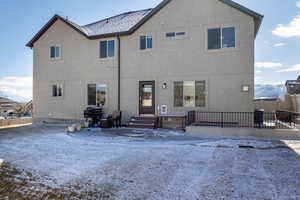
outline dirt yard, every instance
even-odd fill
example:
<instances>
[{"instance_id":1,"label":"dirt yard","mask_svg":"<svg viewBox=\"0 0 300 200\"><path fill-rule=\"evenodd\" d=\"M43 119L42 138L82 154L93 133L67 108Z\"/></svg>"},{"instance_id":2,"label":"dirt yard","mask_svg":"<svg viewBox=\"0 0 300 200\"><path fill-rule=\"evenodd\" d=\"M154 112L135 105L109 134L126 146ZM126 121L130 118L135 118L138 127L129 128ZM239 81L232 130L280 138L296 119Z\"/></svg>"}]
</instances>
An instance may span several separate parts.
<instances>
[{"instance_id":1,"label":"dirt yard","mask_svg":"<svg viewBox=\"0 0 300 200\"><path fill-rule=\"evenodd\" d=\"M107 131L96 130L90 131L86 130L75 134L67 134L63 128L55 128L30 126L20 128L0 130L0 159L5 160L0 169L0 199L20 199L24 200L47 199L91 199L160 200L170 199L174 200L219 199L234 199L265 200L272 199L292 200L300 199L300 141L259 141L251 139L201 139L188 136L181 132L157 130L115 129Z\"/></svg>"}]
</instances>

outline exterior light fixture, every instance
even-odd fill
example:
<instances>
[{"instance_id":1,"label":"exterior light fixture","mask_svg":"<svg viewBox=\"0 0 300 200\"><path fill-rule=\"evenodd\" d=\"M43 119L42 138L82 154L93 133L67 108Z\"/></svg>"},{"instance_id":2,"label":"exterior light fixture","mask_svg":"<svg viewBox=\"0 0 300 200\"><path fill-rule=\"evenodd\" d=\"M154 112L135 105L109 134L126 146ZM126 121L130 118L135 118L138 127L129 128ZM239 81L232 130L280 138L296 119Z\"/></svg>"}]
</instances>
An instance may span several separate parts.
<instances>
[{"instance_id":1,"label":"exterior light fixture","mask_svg":"<svg viewBox=\"0 0 300 200\"><path fill-rule=\"evenodd\" d=\"M167 83L163 83L162 87L163 89L167 89Z\"/></svg>"},{"instance_id":2,"label":"exterior light fixture","mask_svg":"<svg viewBox=\"0 0 300 200\"><path fill-rule=\"evenodd\" d=\"M242 85L242 92L249 92L250 90L250 86L248 85Z\"/></svg>"}]
</instances>

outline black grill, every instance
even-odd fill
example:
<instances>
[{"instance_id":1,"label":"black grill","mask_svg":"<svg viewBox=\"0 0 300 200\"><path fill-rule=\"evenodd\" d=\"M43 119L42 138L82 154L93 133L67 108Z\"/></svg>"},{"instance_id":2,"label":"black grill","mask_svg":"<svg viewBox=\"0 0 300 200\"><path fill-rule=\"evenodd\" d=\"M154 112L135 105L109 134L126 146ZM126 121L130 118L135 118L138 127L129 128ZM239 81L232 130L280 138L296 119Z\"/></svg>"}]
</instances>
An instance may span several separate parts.
<instances>
[{"instance_id":1,"label":"black grill","mask_svg":"<svg viewBox=\"0 0 300 200\"><path fill-rule=\"evenodd\" d=\"M94 126L99 125L101 117L102 117L103 113L103 108L101 107L93 106L89 106L91 107L87 107L85 111L84 109L84 118L88 120L91 119L91 124L89 125Z\"/></svg>"}]
</instances>

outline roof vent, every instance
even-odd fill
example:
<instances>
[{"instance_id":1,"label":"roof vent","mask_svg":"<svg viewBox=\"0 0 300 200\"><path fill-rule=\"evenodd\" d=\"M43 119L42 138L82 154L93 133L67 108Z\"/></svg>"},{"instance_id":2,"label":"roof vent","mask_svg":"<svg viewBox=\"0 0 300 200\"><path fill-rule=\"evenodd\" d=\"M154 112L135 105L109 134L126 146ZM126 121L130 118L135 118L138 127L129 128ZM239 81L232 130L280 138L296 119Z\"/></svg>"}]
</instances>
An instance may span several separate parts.
<instances>
[{"instance_id":1,"label":"roof vent","mask_svg":"<svg viewBox=\"0 0 300 200\"><path fill-rule=\"evenodd\" d=\"M107 25L109 23L109 19L107 19L106 22Z\"/></svg>"}]
</instances>

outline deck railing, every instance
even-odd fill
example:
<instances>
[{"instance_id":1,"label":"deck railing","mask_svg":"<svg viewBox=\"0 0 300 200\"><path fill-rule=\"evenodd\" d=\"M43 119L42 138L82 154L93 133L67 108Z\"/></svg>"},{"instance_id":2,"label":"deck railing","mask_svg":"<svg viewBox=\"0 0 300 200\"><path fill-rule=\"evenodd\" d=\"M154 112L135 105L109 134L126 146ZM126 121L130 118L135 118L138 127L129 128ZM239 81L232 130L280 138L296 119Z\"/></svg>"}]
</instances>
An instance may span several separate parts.
<instances>
[{"instance_id":1,"label":"deck railing","mask_svg":"<svg viewBox=\"0 0 300 200\"><path fill-rule=\"evenodd\" d=\"M300 124L297 124L296 117L294 113L270 112L265 112L261 113L257 112L211 112L193 111L188 112L187 123L189 125L202 126L219 127L223 127L252 128L258 128L281 129L292 129L297 128Z\"/></svg>"}]
</instances>

